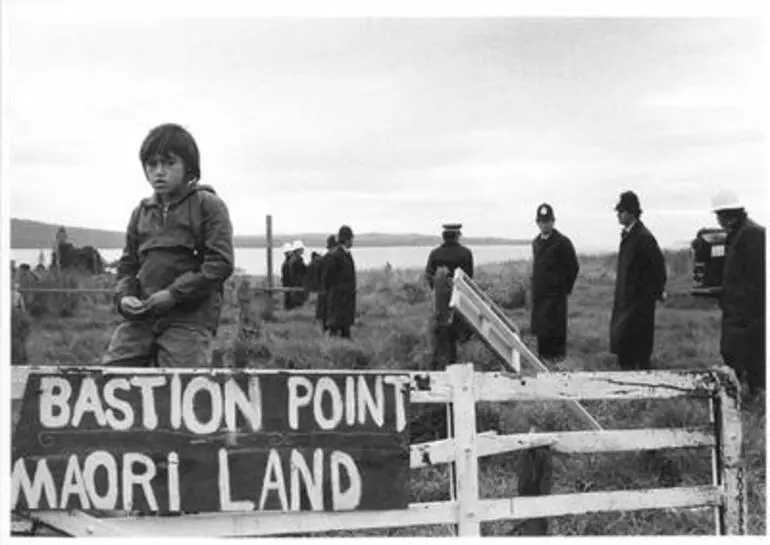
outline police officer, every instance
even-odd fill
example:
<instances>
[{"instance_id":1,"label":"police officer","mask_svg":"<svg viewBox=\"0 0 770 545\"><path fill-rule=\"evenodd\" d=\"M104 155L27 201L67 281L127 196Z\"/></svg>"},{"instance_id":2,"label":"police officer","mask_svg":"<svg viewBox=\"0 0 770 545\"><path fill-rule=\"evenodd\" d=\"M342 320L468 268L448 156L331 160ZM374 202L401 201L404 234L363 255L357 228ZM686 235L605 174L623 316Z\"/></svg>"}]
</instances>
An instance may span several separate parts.
<instances>
[{"instance_id":1,"label":"police officer","mask_svg":"<svg viewBox=\"0 0 770 545\"><path fill-rule=\"evenodd\" d=\"M425 272L426 279L431 288L433 288L434 276L439 267L447 267L451 276L458 267L462 269L468 276L473 277L473 256L471 251L460 243L462 225L458 223L449 223L441 226L443 230L442 235L443 243L439 246L431 251L429 255L428 261Z\"/></svg>"},{"instance_id":2,"label":"police officer","mask_svg":"<svg viewBox=\"0 0 770 545\"><path fill-rule=\"evenodd\" d=\"M450 290L450 285L449 281L458 267L469 276L473 278L473 256L471 250L459 243L462 225L458 223L451 223L442 225L442 233L443 243L430 252L425 271L425 278L431 288L437 291L437 307L447 307L447 308L436 308L435 321L433 328L433 355L432 368L439 369L444 367L449 363L455 363L457 359L457 342L467 339L470 332L461 317L455 314L449 323L445 323L444 317L448 314L448 296L446 292Z\"/></svg>"},{"instance_id":3,"label":"police officer","mask_svg":"<svg viewBox=\"0 0 770 545\"><path fill-rule=\"evenodd\" d=\"M329 253L324 263L322 279L322 288L326 293L325 323L330 335L350 339L350 327L355 323L356 313L356 291L357 283L355 263L351 251L354 239L353 231L349 226L344 225L339 228L337 239L337 244Z\"/></svg>"},{"instance_id":4,"label":"police officer","mask_svg":"<svg viewBox=\"0 0 770 545\"><path fill-rule=\"evenodd\" d=\"M318 295L316 303L316 308L315 317L319 322L323 332L329 331L325 320L326 314L326 306L327 294L322 285L325 268L328 264L328 260L331 250L335 248L337 244L336 239L336 235L332 234L327 237L326 246L326 252L321 256L317 266L317 273Z\"/></svg>"},{"instance_id":5,"label":"police officer","mask_svg":"<svg viewBox=\"0 0 770 545\"><path fill-rule=\"evenodd\" d=\"M765 228L748 218L745 208L733 191L722 191L712 198L712 208L721 227L727 232L726 247L720 302L722 316L720 350L725 363L736 370L739 376L745 369L751 396L756 396L765 390L766 383L765 322Z\"/></svg>"},{"instance_id":6,"label":"police officer","mask_svg":"<svg viewBox=\"0 0 770 545\"><path fill-rule=\"evenodd\" d=\"M538 354L542 359L556 361L563 359L566 353L567 311L568 297L571 293L579 270L579 266L575 250L570 239L554 228L555 218L553 208L546 202L537 207L536 223L541 233L532 241L533 266L531 284L532 301L531 324L531 331L537 338Z\"/></svg>"},{"instance_id":7,"label":"police officer","mask_svg":"<svg viewBox=\"0 0 770 545\"><path fill-rule=\"evenodd\" d=\"M617 262L616 283L610 329L610 352L617 355L620 367L625 370L645 370L651 367L650 360L654 342L655 310L657 300L666 300L665 287L667 277L664 258L655 238L641 221L642 211L638 197L633 191L622 192L615 208L619 223L623 226Z\"/></svg>"}]
</instances>

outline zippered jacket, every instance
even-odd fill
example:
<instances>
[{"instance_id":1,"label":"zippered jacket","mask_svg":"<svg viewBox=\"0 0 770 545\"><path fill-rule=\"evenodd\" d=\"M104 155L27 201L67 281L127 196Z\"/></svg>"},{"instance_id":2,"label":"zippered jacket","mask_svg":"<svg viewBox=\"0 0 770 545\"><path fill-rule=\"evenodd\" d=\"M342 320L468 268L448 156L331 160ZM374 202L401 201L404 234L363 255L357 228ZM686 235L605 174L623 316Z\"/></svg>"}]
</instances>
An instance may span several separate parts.
<instances>
[{"instance_id":1,"label":"zippered jacket","mask_svg":"<svg viewBox=\"0 0 770 545\"><path fill-rule=\"evenodd\" d=\"M233 230L226 205L211 187L194 183L185 187L180 194L164 205L158 200L156 195L142 200L132 213L126 233L126 241L118 266L118 284L114 300L120 313L120 298L132 295L144 300L154 293L166 289L170 291L174 301L173 308L164 316L153 315L148 318L162 318L172 322L194 321L216 329L221 309L223 285L234 269Z\"/></svg>"}]
</instances>

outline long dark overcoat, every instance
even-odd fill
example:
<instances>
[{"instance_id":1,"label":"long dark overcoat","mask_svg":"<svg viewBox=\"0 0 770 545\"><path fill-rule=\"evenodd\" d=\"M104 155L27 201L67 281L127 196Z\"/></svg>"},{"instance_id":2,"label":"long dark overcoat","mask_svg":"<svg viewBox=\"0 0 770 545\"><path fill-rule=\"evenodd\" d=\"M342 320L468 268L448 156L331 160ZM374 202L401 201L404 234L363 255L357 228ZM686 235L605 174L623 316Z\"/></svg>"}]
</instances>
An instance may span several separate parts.
<instances>
[{"instance_id":1,"label":"long dark overcoat","mask_svg":"<svg viewBox=\"0 0 770 545\"><path fill-rule=\"evenodd\" d=\"M293 287L294 283L291 266L290 258L286 257L283 262L281 268L281 282L283 287ZM284 302L284 307L286 310L293 308L293 299L290 291L283 292Z\"/></svg>"},{"instance_id":2,"label":"long dark overcoat","mask_svg":"<svg viewBox=\"0 0 770 545\"><path fill-rule=\"evenodd\" d=\"M430 287L434 290L434 278L438 269L445 266L448 270L448 275L450 279L458 267L470 277L473 278L474 272L474 264L473 255L470 249L456 241L445 241L439 246L433 249L429 255L425 271L425 277ZM448 331L450 338L463 342L468 340L471 335L471 329L458 313L454 313L451 326Z\"/></svg>"},{"instance_id":3,"label":"long dark overcoat","mask_svg":"<svg viewBox=\"0 0 770 545\"><path fill-rule=\"evenodd\" d=\"M722 310L721 352L725 359L733 360L742 365L765 365L765 229L748 218L741 227L728 235L720 303Z\"/></svg>"},{"instance_id":4,"label":"long dark overcoat","mask_svg":"<svg viewBox=\"0 0 770 545\"><path fill-rule=\"evenodd\" d=\"M568 237L554 229L548 239L538 236L532 242L533 256L533 269L531 283L532 302L531 323L531 333L540 337L566 337L567 323L568 297L572 290L579 271L578 259L573 245Z\"/></svg>"},{"instance_id":5,"label":"long dark overcoat","mask_svg":"<svg viewBox=\"0 0 770 545\"><path fill-rule=\"evenodd\" d=\"M295 255L289 260L289 268L293 286L299 288L305 288L305 278L307 271L307 266L301 256ZM307 295L305 291L293 291L291 294L292 307L298 307L303 305L306 299Z\"/></svg>"},{"instance_id":6,"label":"long dark overcoat","mask_svg":"<svg viewBox=\"0 0 770 545\"><path fill-rule=\"evenodd\" d=\"M325 263L324 270L323 286L327 294L325 313L326 317L325 322L328 327L332 328L349 327L355 322L356 308L356 274L354 260L349 250L340 245L330 251Z\"/></svg>"},{"instance_id":7,"label":"long dark overcoat","mask_svg":"<svg viewBox=\"0 0 770 545\"><path fill-rule=\"evenodd\" d=\"M654 341L655 313L656 301L662 297L667 278L664 258L655 238L641 221L637 221L628 234L622 238L618 255L615 294L610 329L610 349L613 354L632 354L641 359L648 359L652 353Z\"/></svg>"},{"instance_id":8,"label":"long dark overcoat","mask_svg":"<svg viewBox=\"0 0 770 545\"><path fill-rule=\"evenodd\" d=\"M326 253L318 258L314 273L316 276L316 281L318 288L315 317L320 320L324 320L326 313L326 303L327 295L323 283L324 276L326 267L327 267L329 253Z\"/></svg>"}]
</instances>

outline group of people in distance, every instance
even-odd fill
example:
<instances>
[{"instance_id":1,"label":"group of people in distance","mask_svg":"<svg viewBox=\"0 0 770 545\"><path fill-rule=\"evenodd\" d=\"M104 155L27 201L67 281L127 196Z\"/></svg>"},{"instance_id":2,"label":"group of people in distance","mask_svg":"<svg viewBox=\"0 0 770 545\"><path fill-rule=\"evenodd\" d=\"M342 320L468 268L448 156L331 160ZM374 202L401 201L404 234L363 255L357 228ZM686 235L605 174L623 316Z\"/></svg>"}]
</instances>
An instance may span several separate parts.
<instances>
[{"instance_id":1,"label":"group of people in distance","mask_svg":"<svg viewBox=\"0 0 770 545\"><path fill-rule=\"evenodd\" d=\"M141 144L138 157L153 194L137 205L130 216L123 253L119 259L115 306L124 319L115 330L102 363L108 365L187 367L210 366L211 341L217 327L223 299L223 284L234 271L233 232L227 206L210 186L202 185L199 150L191 134L178 124L164 124L152 129ZM765 309L764 228L751 221L733 193L716 195L713 209L721 226L728 232L721 301L722 315L721 352L725 362L739 372L746 371L753 394L765 388ZM629 191L622 193L615 209L622 228L610 332L610 347L623 369L649 369L653 345L656 302L665 300L666 266L656 239L641 221L642 210L636 193ZM571 239L554 228L554 209L545 203L537 207L535 221L541 233L533 240L532 300L531 331L536 337L539 356L547 360L558 360L566 356L567 304L580 268ZM316 314L325 332L349 339L356 312L356 267L351 252L354 236L349 226L342 226L325 254L311 259L312 274L304 274L319 292ZM437 270L445 268L451 273L458 267L473 277L473 253L460 243L460 224L444 225L443 243L430 253L425 273L431 287ZM301 262L302 246L292 247ZM451 338L458 341L459 320ZM287 268L301 269L288 258Z\"/></svg>"},{"instance_id":2,"label":"group of people in distance","mask_svg":"<svg viewBox=\"0 0 770 545\"><path fill-rule=\"evenodd\" d=\"M725 261L720 302L722 317L720 352L725 363L735 369L738 375L746 374L751 396L765 390L765 270L764 228L748 218L745 208L733 192L727 191L714 196L712 208L720 225L727 233ZM622 231L617 258L615 288L609 330L610 350L623 370L650 370L654 341L656 303L667 299L666 291L667 273L664 257L655 237L641 220L642 210L638 196L632 190L621 193L615 209ZM540 231L532 243L531 309L530 331L536 337L538 357L554 364L564 359L566 354L568 299L572 292L580 269L576 251L570 239L554 227L555 215L551 205L544 203L537 207L535 221ZM459 243L461 224L445 224L443 234L444 243L430 253L425 272L426 280L433 288L436 271L445 266L452 275L457 267L473 277L473 256L471 250ZM457 361L456 343L462 340L467 327L456 316L446 334L451 345L449 362ZM434 346L434 368L440 357Z\"/></svg>"},{"instance_id":3,"label":"group of people in distance","mask_svg":"<svg viewBox=\"0 0 770 545\"><path fill-rule=\"evenodd\" d=\"M305 264L303 257L304 245L301 241L296 241L292 244L285 244L283 248L285 258L281 270L283 288L297 288L284 293L284 309L289 310L302 306L306 300L308 293L317 293L315 316L319 322L324 333L343 338L350 338L350 329L355 321L356 309L356 275L355 262L350 250L353 244L354 236L351 228L344 224L335 235L329 235L326 242L326 251L323 255L313 251L309 264Z\"/></svg>"}]
</instances>

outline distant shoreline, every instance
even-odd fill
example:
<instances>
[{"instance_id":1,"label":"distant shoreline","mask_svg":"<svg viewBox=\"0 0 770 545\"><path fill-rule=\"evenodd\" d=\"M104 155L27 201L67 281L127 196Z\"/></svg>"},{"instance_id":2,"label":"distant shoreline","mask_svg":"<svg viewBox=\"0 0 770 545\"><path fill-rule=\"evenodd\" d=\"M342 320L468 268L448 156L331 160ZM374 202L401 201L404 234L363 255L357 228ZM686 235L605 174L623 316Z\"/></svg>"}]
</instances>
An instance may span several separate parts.
<instances>
[{"instance_id":1,"label":"distant shoreline","mask_svg":"<svg viewBox=\"0 0 770 545\"><path fill-rule=\"evenodd\" d=\"M389 248L394 247L423 248L437 246L441 241L432 243L416 244L398 242L386 243L388 242L377 243L365 243L354 244L354 248ZM468 246L510 246L514 247L523 246L529 246L532 241L510 242L479 242L463 239L462 244ZM266 245L252 244L235 244L234 249L266 249ZM44 250L49 251L51 247L45 246L41 247L15 246L11 245L10 250ZM122 246L118 247L95 247L101 251L123 250ZM325 245L303 242L307 248L319 248ZM274 250L280 250L282 245L274 242L273 247Z\"/></svg>"},{"instance_id":2,"label":"distant shoreline","mask_svg":"<svg viewBox=\"0 0 770 545\"><path fill-rule=\"evenodd\" d=\"M51 249L59 225L31 220L11 218L11 235L10 248L15 250L36 249ZM356 234L355 243L357 247L414 247L435 246L441 243L440 234L430 235L415 233L402 234L365 232ZM65 226L70 239L77 246L90 246L105 250L122 248L125 240L125 232ZM279 247L286 242L300 240L308 247L325 247L328 233L299 233L289 234L283 233L272 235L273 247ZM478 236L462 238L465 244L479 246L515 246L530 245L531 239L519 239L491 236ZM235 235L235 248L265 248L267 238L263 235Z\"/></svg>"}]
</instances>

